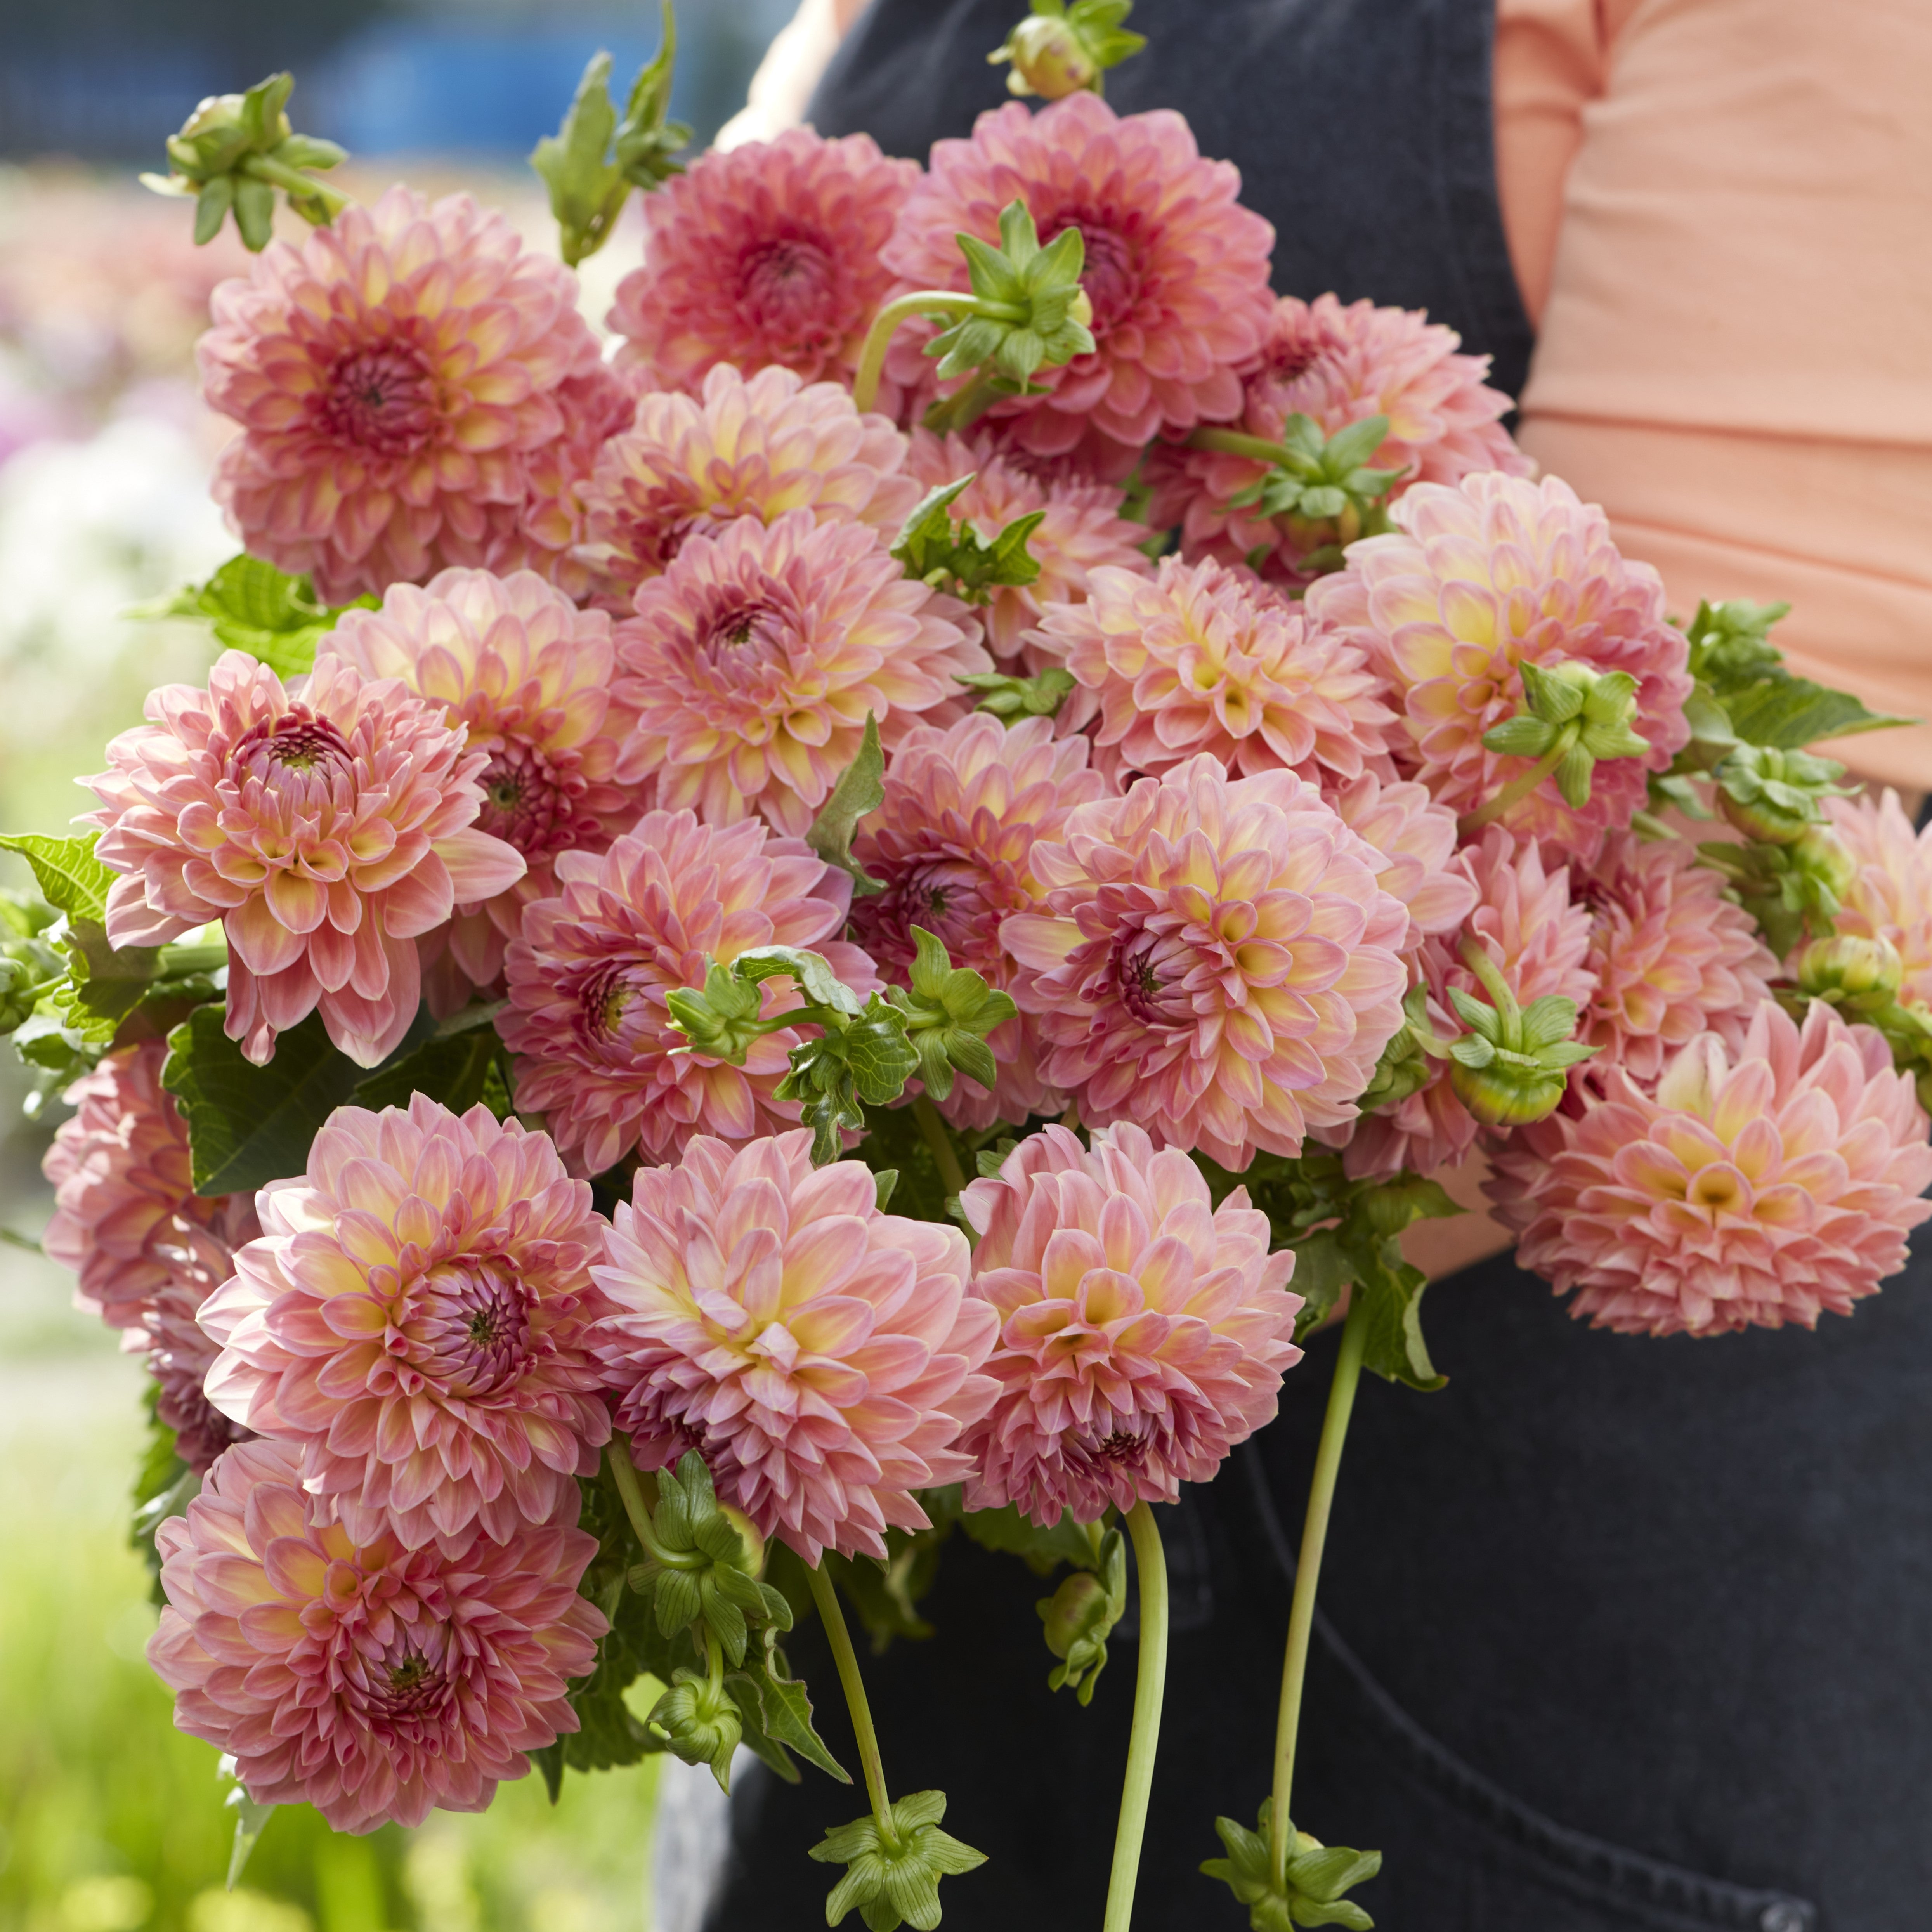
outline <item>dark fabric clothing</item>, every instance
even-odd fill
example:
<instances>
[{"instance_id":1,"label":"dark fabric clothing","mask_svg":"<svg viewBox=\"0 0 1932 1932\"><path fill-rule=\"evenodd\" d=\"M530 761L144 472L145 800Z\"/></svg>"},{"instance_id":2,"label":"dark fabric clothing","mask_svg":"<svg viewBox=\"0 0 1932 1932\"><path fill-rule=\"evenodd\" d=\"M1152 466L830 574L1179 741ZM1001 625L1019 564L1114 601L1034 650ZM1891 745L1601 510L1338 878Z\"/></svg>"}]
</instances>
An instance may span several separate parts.
<instances>
[{"instance_id":1,"label":"dark fabric clothing","mask_svg":"<svg viewBox=\"0 0 1932 1932\"><path fill-rule=\"evenodd\" d=\"M1496 188L1491 83L1493 0L1138 0L1130 25L1149 36L1149 48L1107 76L1106 99L1121 112L1168 107L1186 114L1204 152L1240 168L1243 202L1275 225L1274 287L1310 299L1324 292L1427 310L1460 332L1466 350L1493 356L1492 381L1512 396L1521 392L1534 337L1514 279ZM924 160L934 139L968 135L976 115L1006 100L1005 73L986 62L1023 8L1020 0L876 0L842 46L810 106L812 122L825 135L868 132L886 152Z\"/></svg>"},{"instance_id":2,"label":"dark fabric clothing","mask_svg":"<svg viewBox=\"0 0 1932 1932\"><path fill-rule=\"evenodd\" d=\"M1426 1397L1365 1378L1337 1490L1297 1772L1296 1822L1324 1840L1382 1849L1384 1872L1356 1894L1387 1932L1905 1932L1927 1922L1932 1894L1932 1240L1918 1240L1911 1267L1850 1320L1700 1342L1618 1338L1575 1324L1542 1284L1501 1258L1431 1288L1426 1306L1432 1351L1450 1384ZM1134 1646L1119 1640L1091 1708L1048 1693L1034 1577L954 1536L926 1609L940 1636L866 1662L889 1775L896 1792L939 1786L951 1794L947 1827L990 1855L988 1865L942 1888L949 1932L1092 1924L1103 1900L1132 1696ZM1136 1924L1147 1932L1238 1932L1245 1918L1226 1890L1198 1876L1217 1812L1252 1823L1267 1785L1293 1558L1336 1339L1331 1330L1287 1377L1280 1418L1163 1520L1176 1606L1168 1696ZM863 1798L810 1772L796 1790L758 1774L734 1809L734 1856L712 1932L788 1932L822 1924L822 1891L801 1860L825 1827L860 1814ZM791 1645L835 1751L854 1762L830 1660L814 1626Z\"/></svg>"}]
</instances>

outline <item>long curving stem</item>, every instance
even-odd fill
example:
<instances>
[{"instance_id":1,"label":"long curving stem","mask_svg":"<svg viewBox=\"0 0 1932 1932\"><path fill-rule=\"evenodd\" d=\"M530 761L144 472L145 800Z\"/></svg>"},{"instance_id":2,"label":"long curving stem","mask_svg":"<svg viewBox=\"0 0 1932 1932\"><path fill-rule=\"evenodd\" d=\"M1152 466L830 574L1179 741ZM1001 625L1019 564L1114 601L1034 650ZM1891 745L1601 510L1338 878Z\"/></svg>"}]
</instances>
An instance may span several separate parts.
<instances>
[{"instance_id":1,"label":"long curving stem","mask_svg":"<svg viewBox=\"0 0 1932 1932\"><path fill-rule=\"evenodd\" d=\"M874 317L862 344L852 389L854 404L861 413L871 410L875 404L891 337L902 323L921 314L932 314L962 316L977 311L980 304L974 296L956 292L929 290L914 292L887 304Z\"/></svg>"},{"instance_id":2,"label":"long curving stem","mask_svg":"<svg viewBox=\"0 0 1932 1932\"><path fill-rule=\"evenodd\" d=\"M826 1631L853 1724L869 1801L879 1829L889 1844L895 1840L891 1809L884 1779L882 1760L857 1660L835 1588L821 1559L819 1564L807 1570L812 1594Z\"/></svg>"},{"instance_id":3,"label":"long curving stem","mask_svg":"<svg viewBox=\"0 0 1932 1932\"><path fill-rule=\"evenodd\" d=\"M1293 1592L1281 1690L1270 1815L1270 1851L1276 1884L1284 1886L1289 1855L1290 1804L1299 1718L1322 1561L1336 1484L1362 1366L1370 1298L1358 1292L1353 1296L1342 1334L1313 1474Z\"/></svg>"},{"instance_id":4,"label":"long curving stem","mask_svg":"<svg viewBox=\"0 0 1932 1932\"><path fill-rule=\"evenodd\" d=\"M1139 1594L1140 1623L1135 1701L1126 1766L1104 1923L1104 1932L1129 1932L1158 1742L1167 1659L1168 1602L1166 1564L1159 1531L1148 1504L1143 1499L1127 1513L1124 1521L1133 1547Z\"/></svg>"},{"instance_id":5,"label":"long curving stem","mask_svg":"<svg viewBox=\"0 0 1932 1932\"><path fill-rule=\"evenodd\" d=\"M1556 770L1576 740L1574 730L1560 734L1556 742L1533 766L1505 784L1488 802L1459 818L1457 828L1459 840L1466 842L1533 791Z\"/></svg>"}]
</instances>

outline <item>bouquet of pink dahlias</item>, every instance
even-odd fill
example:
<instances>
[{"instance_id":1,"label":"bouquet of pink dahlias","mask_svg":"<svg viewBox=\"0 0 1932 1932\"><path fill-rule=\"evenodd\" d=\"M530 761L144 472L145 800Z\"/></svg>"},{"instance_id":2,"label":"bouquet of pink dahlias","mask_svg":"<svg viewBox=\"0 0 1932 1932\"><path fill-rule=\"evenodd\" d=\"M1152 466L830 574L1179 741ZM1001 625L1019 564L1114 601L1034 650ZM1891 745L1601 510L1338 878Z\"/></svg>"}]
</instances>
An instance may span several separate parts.
<instances>
[{"instance_id":1,"label":"bouquet of pink dahlias","mask_svg":"<svg viewBox=\"0 0 1932 1932\"><path fill-rule=\"evenodd\" d=\"M648 218L604 356L568 272L461 196L430 206L400 187L365 211L317 178L340 152L289 130L286 77L204 106L169 152L207 233L232 209L260 264L218 292L202 359L206 400L238 424L216 489L244 552L182 600L227 649L112 742L80 836L8 837L39 890L0 897L0 1028L72 1109L46 1160L58 1203L45 1246L154 1371L153 1445L138 1502L167 1607L151 1652L184 1728L224 1748L254 1805L310 1799L343 1831L488 1804L498 1783L675 1754L728 1780L739 1752L844 1778L782 1644L800 1618L823 1620L870 1806L815 1849L872 1930L940 1922L939 1881L977 1864L933 1790L891 1799L847 1619L908 1636L953 1528L1063 1577L1040 1606L1052 1684L1090 1700L1138 1574L1136 1712L1106 1924L1126 1932L1159 1732L1167 1598L1156 1514L1272 1419L1312 1330L1342 1324L1289 1621L1276 1780L1257 1832L1222 1818L1225 1877L1259 1927L1372 1922L1345 1893L1378 1863L1295 1833L1289 1780L1325 1523L1360 1372L1438 1390L1400 1233L1474 1162L1531 1266L1598 1327L1699 1336L1847 1315L1900 1265L1932 1175L1932 836L1849 791L1808 740L1890 722L1786 673L1768 634L1780 608L1706 604L1686 626L1596 509L1516 450L1484 362L1420 315L1270 289L1270 232L1177 115L1114 112L1097 77L1138 42L1087 0L1039 10L1000 52L1026 92L922 163L801 130L679 166L666 50L616 116L598 64L538 160L572 263L605 241L632 186ZM278 190L316 232L262 250Z\"/></svg>"}]
</instances>

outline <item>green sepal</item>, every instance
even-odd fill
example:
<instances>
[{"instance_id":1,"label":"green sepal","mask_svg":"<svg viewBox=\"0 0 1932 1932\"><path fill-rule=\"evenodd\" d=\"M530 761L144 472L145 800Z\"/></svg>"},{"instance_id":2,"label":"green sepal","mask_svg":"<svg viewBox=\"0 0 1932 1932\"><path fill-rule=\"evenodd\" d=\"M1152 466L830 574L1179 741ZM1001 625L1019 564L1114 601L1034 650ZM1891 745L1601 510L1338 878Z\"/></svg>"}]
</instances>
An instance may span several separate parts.
<instances>
[{"instance_id":1,"label":"green sepal","mask_svg":"<svg viewBox=\"0 0 1932 1932\"><path fill-rule=\"evenodd\" d=\"M910 929L916 952L908 972L909 987L888 988L886 998L903 1017L904 1037L916 1056L920 1076L930 1094L940 1101L950 1096L956 1070L991 1093L997 1081L997 1066L986 1036L1018 1011L1011 995L991 987L977 971L952 966L947 948L934 934L914 925Z\"/></svg>"},{"instance_id":2,"label":"green sepal","mask_svg":"<svg viewBox=\"0 0 1932 1932\"><path fill-rule=\"evenodd\" d=\"M1326 439L1314 419L1298 412L1287 418L1270 466L1256 481L1228 500L1229 509L1247 509L1264 518L1284 520L1296 536L1304 571L1316 566L1315 551L1332 544L1336 546L1334 557L1321 560L1327 568L1340 567L1340 549L1358 538L1385 527L1385 498L1403 472L1369 468L1366 461L1388 437L1390 419L1378 414L1354 422Z\"/></svg>"},{"instance_id":3,"label":"green sepal","mask_svg":"<svg viewBox=\"0 0 1932 1932\"><path fill-rule=\"evenodd\" d=\"M985 604L998 588L1029 585L1037 580L1042 566L1028 548L1029 540L1046 514L1044 510L1029 513L1005 524L989 543L982 540L969 518L953 518L951 506L976 479L976 472L931 490L908 517L890 553L902 563L908 576L973 604Z\"/></svg>"},{"instance_id":4,"label":"green sepal","mask_svg":"<svg viewBox=\"0 0 1932 1932\"><path fill-rule=\"evenodd\" d=\"M1120 1529L1108 1529L1094 1552L1093 1568L1078 1570L1061 1583L1053 1595L1035 1604L1048 1648L1060 1661L1047 1678L1050 1690L1072 1687L1082 1707L1088 1706L1108 1660L1106 1640L1125 1612L1126 1604L1126 1543Z\"/></svg>"},{"instance_id":5,"label":"green sepal","mask_svg":"<svg viewBox=\"0 0 1932 1932\"><path fill-rule=\"evenodd\" d=\"M958 675L954 681L982 694L975 709L998 718L1010 725L1030 716L1055 716L1076 686L1076 679L1062 667L1052 666L1036 676L1028 677L996 672Z\"/></svg>"},{"instance_id":6,"label":"green sepal","mask_svg":"<svg viewBox=\"0 0 1932 1932\"><path fill-rule=\"evenodd\" d=\"M851 845L858 822L883 803L884 764L876 716L868 710L860 749L836 784L806 834L807 843L821 860L847 873L852 880L854 897L874 895L885 890L884 883L868 875L852 855Z\"/></svg>"},{"instance_id":7,"label":"green sepal","mask_svg":"<svg viewBox=\"0 0 1932 1932\"><path fill-rule=\"evenodd\" d=\"M238 1758L224 1754L218 1762L218 1781L227 1787L223 1799L224 1808L234 1814L234 1826L225 1879L226 1889L232 1893L242 1877L256 1846L276 1806L254 1801L240 1779Z\"/></svg>"},{"instance_id":8,"label":"green sepal","mask_svg":"<svg viewBox=\"0 0 1932 1932\"><path fill-rule=\"evenodd\" d=\"M1250 1932L1292 1932L1292 1928L1339 1925L1355 1932L1372 1932L1374 1922L1364 1909L1342 1894L1380 1873L1382 1853L1327 1846L1288 1825L1292 1841L1283 1884L1276 1882L1270 1847L1272 1798L1261 1806L1258 1831L1251 1832L1234 1820L1217 1816L1214 1826L1227 1856L1202 1863L1203 1875L1226 1882L1250 1913Z\"/></svg>"},{"instance_id":9,"label":"green sepal","mask_svg":"<svg viewBox=\"0 0 1932 1932\"><path fill-rule=\"evenodd\" d=\"M653 1707L646 1720L647 1727L670 1753L687 1764L709 1766L721 1790L729 1795L731 1760L745 1732L742 1718L736 1700L722 1681L715 1683L700 1671L682 1667L674 1672L671 1684Z\"/></svg>"},{"instance_id":10,"label":"green sepal","mask_svg":"<svg viewBox=\"0 0 1932 1932\"><path fill-rule=\"evenodd\" d=\"M1074 310L1085 299L1079 282L1084 264L1084 242L1077 228L1065 229L1042 249L1030 212L1017 199L1003 208L999 218L1001 244L997 250L974 236L962 233L956 238L967 262L970 290L978 307L934 336L925 352L939 359L938 375L943 382L982 369L1024 392L1034 374L1043 366L1058 366L1094 349L1094 338Z\"/></svg>"},{"instance_id":11,"label":"green sepal","mask_svg":"<svg viewBox=\"0 0 1932 1932\"><path fill-rule=\"evenodd\" d=\"M835 1928L856 1907L868 1932L894 1932L903 1922L922 1932L934 1932L942 1917L938 1888L941 1877L963 1874L986 1862L985 1856L938 1828L947 1804L944 1793L930 1790L911 1794L892 1804L885 1826L871 1815L831 1830L808 1853L814 1860L848 1867L826 1901L826 1924Z\"/></svg>"}]
</instances>

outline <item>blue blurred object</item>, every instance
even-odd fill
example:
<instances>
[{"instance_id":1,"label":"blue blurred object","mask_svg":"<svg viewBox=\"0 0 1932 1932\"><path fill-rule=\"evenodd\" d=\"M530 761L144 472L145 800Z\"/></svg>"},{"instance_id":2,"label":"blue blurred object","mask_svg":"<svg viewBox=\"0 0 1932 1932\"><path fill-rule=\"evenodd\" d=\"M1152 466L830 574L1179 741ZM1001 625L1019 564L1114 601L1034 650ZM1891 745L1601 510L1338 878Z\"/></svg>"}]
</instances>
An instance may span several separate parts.
<instances>
[{"instance_id":1,"label":"blue blurred object","mask_svg":"<svg viewBox=\"0 0 1932 1932\"><path fill-rule=\"evenodd\" d=\"M278 65L293 67L298 82L292 116L304 131L338 140L358 156L434 152L508 160L525 157L541 135L555 130L588 58L602 47L614 56L614 92L620 97L658 44L658 10L652 0L622 8L523 4L412 8L351 26L327 47L258 45L265 22L257 10L248 50L188 32L155 41L130 0L129 35L46 32L22 44L0 31L0 152L16 156L60 153L86 159L161 160L161 143L206 94L242 90ZM794 0L686 0L677 8L680 44L673 112L693 125L701 146L740 104L763 49L791 13Z\"/></svg>"}]
</instances>

